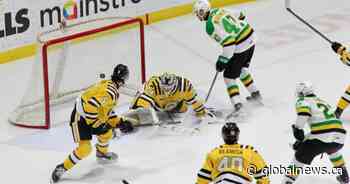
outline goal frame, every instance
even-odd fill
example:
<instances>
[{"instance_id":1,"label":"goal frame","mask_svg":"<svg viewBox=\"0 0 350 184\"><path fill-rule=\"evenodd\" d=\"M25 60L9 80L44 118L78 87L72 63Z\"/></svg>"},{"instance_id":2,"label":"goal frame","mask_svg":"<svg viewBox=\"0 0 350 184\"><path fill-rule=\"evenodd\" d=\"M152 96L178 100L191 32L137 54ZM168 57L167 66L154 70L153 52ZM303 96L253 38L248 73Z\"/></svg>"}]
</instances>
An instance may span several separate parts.
<instances>
[{"instance_id":1,"label":"goal frame","mask_svg":"<svg viewBox=\"0 0 350 184\"><path fill-rule=\"evenodd\" d=\"M141 75L141 79L143 84L146 80L145 63L145 41L144 24L142 18L129 18L129 19L116 22L108 25L93 29L79 32L73 34L52 39L45 41L40 41L42 45L41 51L42 53L42 69L44 92L44 98L45 120L45 125L28 125L24 123L12 122L13 124L20 127L40 129L50 129L51 125L50 116L50 94L48 66L49 66L48 62L48 49L49 47L79 38L82 38L94 34L114 29L122 26L126 26L132 24L138 24L139 29L140 43L140 53ZM36 62L41 62L39 61L33 61ZM118 17L121 18L124 17ZM111 17L108 18L113 18Z\"/></svg>"}]
</instances>

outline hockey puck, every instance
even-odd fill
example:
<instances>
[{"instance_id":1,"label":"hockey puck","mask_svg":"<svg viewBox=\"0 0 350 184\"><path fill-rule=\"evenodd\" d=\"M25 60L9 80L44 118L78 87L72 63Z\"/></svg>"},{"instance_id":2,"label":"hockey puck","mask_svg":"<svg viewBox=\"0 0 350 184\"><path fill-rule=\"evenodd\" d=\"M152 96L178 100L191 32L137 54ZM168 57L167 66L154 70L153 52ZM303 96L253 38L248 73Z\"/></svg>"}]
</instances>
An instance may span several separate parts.
<instances>
[{"instance_id":1,"label":"hockey puck","mask_svg":"<svg viewBox=\"0 0 350 184\"><path fill-rule=\"evenodd\" d=\"M105 77L105 74L103 73L102 73L98 76L102 79L106 78Z\"/></svg>"}]
</instances>

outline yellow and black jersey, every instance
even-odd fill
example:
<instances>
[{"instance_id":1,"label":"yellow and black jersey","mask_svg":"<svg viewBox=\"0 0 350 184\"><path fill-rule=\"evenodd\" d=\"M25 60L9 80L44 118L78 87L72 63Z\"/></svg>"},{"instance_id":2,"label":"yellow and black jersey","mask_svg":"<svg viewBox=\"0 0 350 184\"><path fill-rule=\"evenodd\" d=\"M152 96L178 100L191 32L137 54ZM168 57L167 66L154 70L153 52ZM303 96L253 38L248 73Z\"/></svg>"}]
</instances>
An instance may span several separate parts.
<instances>
[{"instance_id":1,"label":"yellow and black jersey","mask_svg":"<svg viewBox=\"0 0 350 184\"><path fill-rule=\"evenodd\" d=\"M340 57L340 59L345 65L350 66L350 52L349 52L345 49L347 48L343 46L341 47L337 50L337 53Z\"/></svg>"},{"instance_id":2,"label":"yellow and black jersey","mask_svg":"<svg viewBox=\"0 0 350 184\"><path fill-rule=\"evenodd\" d=\"M196 114L200 116L205 114L205 108L202 102L198 99L197 94L193 86L190 81L185 78L176 75L177 83L176 88L172 90L170 94L165 93L162 89L160 85L160 76L154 76L149 80L148 80L144 87L144 91L139 95L135 99L132 107L133 109L140 108L147 108L152 107L158 111L168 111L172 109L184 101L187 105L191 105Z\"/></svg>"},{"instance_id":3,"label":"yellow and black jersey","mask_svg":"<svg viewBox=\"0 0 350 184\"><path fill-rule=\"evenodd\" d=\"M116 127L117 124L119 124L120 118L113 112L113 108L117 105L117 102L119 97L118 88L116 84L110 80L103 80L98 83L90 87L83 92L77 99L76 105L76 109L79 115L85 118L87 124L94 128L98 127L104 123L109 123L112 127Z\"/></svg>"},{"instance_id":4,"label":"yellow and black jersey","mask_svg":"<svg viewBox=\"0 0 350 184\"><path fill-rule=\"evenodd\" d=\"M270 182L266 172L267 165L261 156L253 147L248 145L246 146L238 144L229 145L225 144L216 148L209 153L208 153L205 161L202 168L200 170L197 175L197 180L196 184L207 184L211 182L216 183L251 183L254 177L258 184L269 184Z\"/></svg>"}]
</instances>

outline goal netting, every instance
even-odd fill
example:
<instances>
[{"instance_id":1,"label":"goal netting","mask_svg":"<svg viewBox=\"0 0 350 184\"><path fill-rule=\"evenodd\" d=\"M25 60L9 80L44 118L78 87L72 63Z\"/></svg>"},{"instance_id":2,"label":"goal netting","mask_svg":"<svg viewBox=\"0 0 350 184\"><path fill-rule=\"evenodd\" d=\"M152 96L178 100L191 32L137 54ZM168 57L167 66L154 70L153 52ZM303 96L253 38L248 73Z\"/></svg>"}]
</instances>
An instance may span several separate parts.
<instances>
[{"instance_id":1,"label":"goal netting","mask_svg":"<svg viewBox=\"0 0 350 184\"><path fill-rule=\"evenodd\" d=\"M62 24L56 29L44 32L38 35L38 39L39 45L36 58L33 64L31 79L28 80L28 85L20 104L10 116L9 121L15 125L32 128L48 128L55 123L69 120L69 113L67 113L67 107L70 111L77 96L85 89L103 78L109 79L114 67L120 63L127 65L130 71L130 75L127 86L120 90L128 95L134 95L145 80L145 69L144 36L143 24L141 19L133 18L111 17L104 17L91 20Z\"/></svg>"}]
</instances>

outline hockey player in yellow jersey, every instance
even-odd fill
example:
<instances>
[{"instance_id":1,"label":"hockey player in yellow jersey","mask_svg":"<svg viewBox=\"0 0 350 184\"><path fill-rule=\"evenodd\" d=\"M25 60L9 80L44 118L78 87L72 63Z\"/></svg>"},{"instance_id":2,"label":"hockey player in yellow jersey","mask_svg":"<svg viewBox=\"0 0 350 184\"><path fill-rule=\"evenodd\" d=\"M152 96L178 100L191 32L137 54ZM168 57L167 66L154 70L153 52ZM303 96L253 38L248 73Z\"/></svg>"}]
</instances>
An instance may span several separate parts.
<instances>
[{"instance_id":1,"label":"hockey player in yellow jersey","mask_svg":"<svg viewBox=\"0 0 350 184\"><path fill-rule=\"evenodd\" d=\"M172 74L166 72L158 76L153 76L145 83L144 87L144 91L137 96L134 101L131 109L137 109L141 108L148 109L153 109L158 112L177 113L182 113L187 112L188 106L192 106L193 111L194 111L196 116L200 119L206 118L210 118L215 119L215 115L206 109L202 101L199 99L194 87L189 80L183 77Z\"/></svg>"},{"instance_id":2,"label":"hockey player in yellow jersey","mask_svg":"<svg viewBox=\"0 0 350 184\"><path fill-rule=\"evenodd\" d=\"M337 106L335 113L338 119L339 118L343 112L348 106L350 103L350 85L349 85L346 90L345 92L338 101ZM340 59L345 65L350 66L350 54L347 50L346 47L341 44L337 42L333 42L332 47L332 48L340 57Z\"/></svg>"},{"instance_id":3,"label":"hockey player in yellow jersey","mask_svg":"<svg viewBox=\"0 0 350 184\"><path fill-rule=\"evenodd\" d=\"M267 166L264 160L260 154L251 146L247 145L245 146L238 143L240 131L236 124L232 122L227 122L222 128L221 133L225 144L219 146L207 154L205 161L202 168L199 171L197 175L197 180L196 184L200 184L217 183L224 184L241 183L243 184L252 183L254 177L257 184L269 184L270 182L267 171Z\"/></svg>"},{"instance_id":4,"label":"hockey player in yellow jersey","mask_svg":"<svg viewBox=\"0 0 350 184\"><path fill-rule=\"evenodd\" d=\"M304 165L310 165L315 157L321 154L326 153L334 168L342 172L335 178L342 184L349 183L349 178L344 159L341 153L345 140L346 135L346 131L343 126L341 120L337 119L332 111L332 107L326 102L315 95L311 82L298 82L296 88L296 93L297 97L295 106L297 114L296 122L292 126L294 136L296 140L293 146L295 153L293 160L289 166L290 172L286 174L282 184L290 184L294 183L300 173L300 169L304 167ZM309 125L310 133L304 135L304 127L307 123Z\"/></svg>"},{"instance_id":5,"label":"hockey player in yellow jersey","mask_svg":"<svg viewBox=\"0 0 350 184\"><path fill-rule=\"evenodd\" d=\"M112 130L114 128L118 128L123 132L129 132L133 130L132 124L126 119L115 114L113 109L117 104L119 96L118 89L127 81L129 74L128 66L119 63L114 69L113 73L110 80L103 80L85 90L77 99L71 115L70 125L75 143L77 143L77 147L61 164L57 165L51 176L51 183L54 183L58 182L64 173L90 154L92 150L91 142L93 134L97 136L96 153L96 158L99 163L112 163L116 161L118 157L117 154L108 151L108 144L113 135Z\"/></svg>"}]
</instances>

